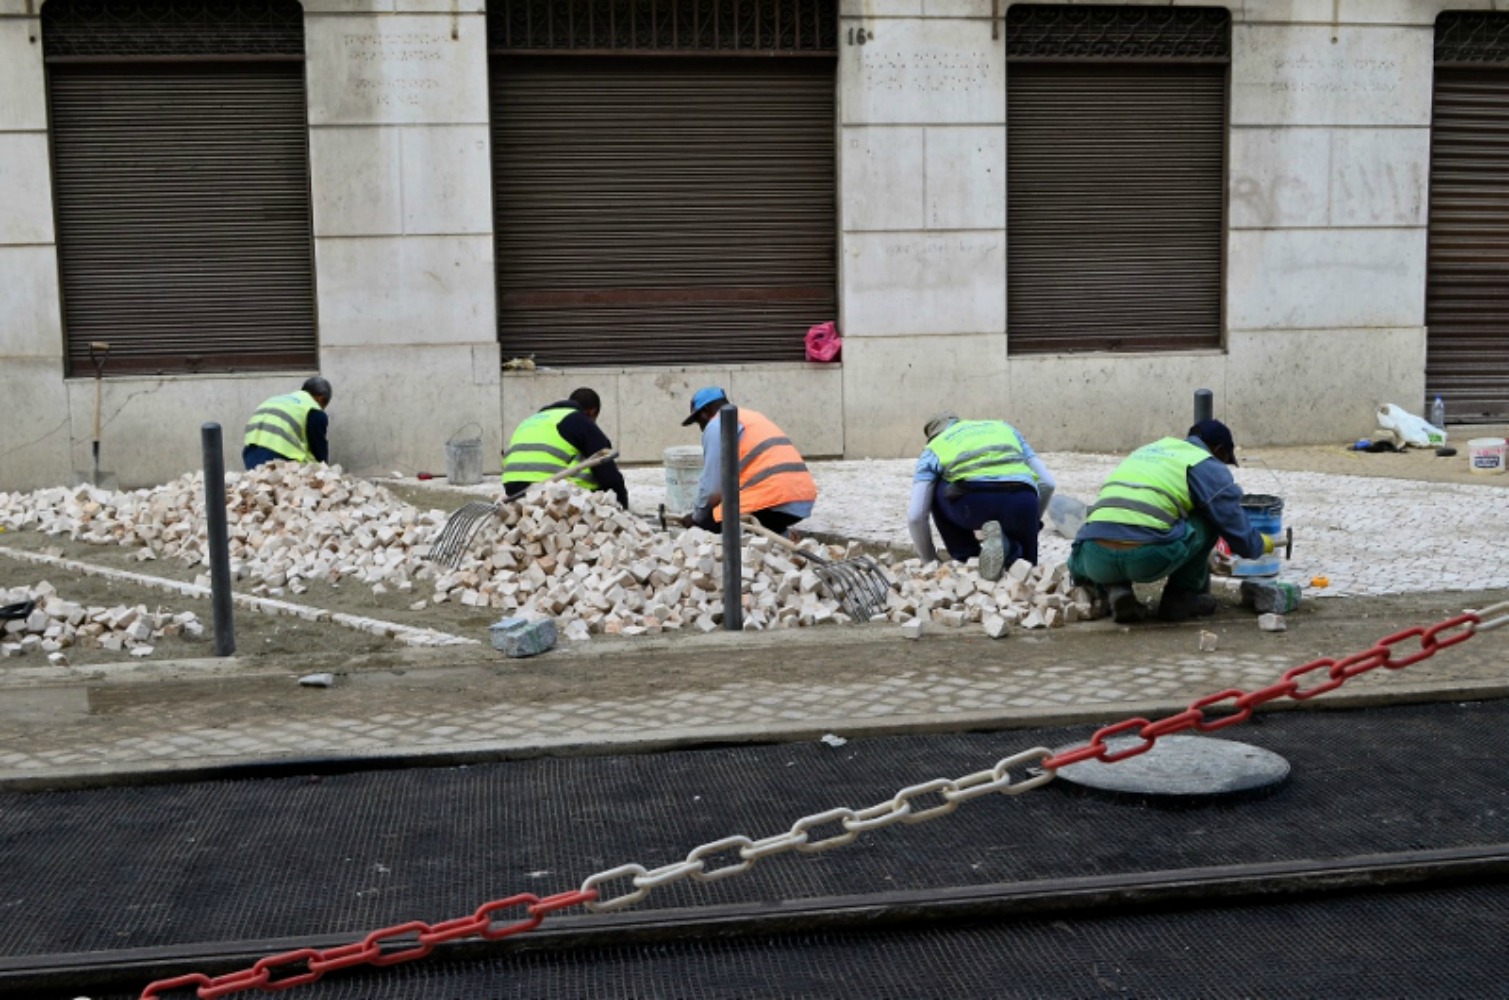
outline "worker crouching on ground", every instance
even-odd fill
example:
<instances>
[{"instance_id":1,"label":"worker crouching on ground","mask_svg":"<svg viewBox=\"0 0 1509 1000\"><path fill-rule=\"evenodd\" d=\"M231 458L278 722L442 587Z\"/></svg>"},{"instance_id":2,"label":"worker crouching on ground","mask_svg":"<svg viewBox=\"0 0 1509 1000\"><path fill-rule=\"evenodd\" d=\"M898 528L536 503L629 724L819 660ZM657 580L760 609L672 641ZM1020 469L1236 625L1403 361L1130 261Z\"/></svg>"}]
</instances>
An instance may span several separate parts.
<instances>
[{"instance_id":1,"label":"worker crouching on ground","mask_svg":"<svg viewBox=\"0 0 1509 1000\"><path fill-rule=\"evenodd\" d=\"M923 430L928 442L917 463L907 520L916 551L925 562L938 558L928 525L929 513L950 556L961 562L978 555L980 575L987 580L999 580L1006 566L1021 558L1036 566L1042 515L1057 485L1052 475L1015 427L998 420L962 420L947 410L928 419Z\"/></svg>"},{"instance_id":2,"label":"worker crouching on ground","mask_svg":"<svg viewBox=\"0 0 1509 1000\"><path fill-rule=\"evenodd\" d=\"M603 450L612 450L611 442L596 422L601 410L600 397L594 390L584 387L574 390L567 399L552 403L524 420L516 427L504 453L502 480L507 497L515 496L533 484L548 479L563 469ZM609 460L569 477L570 481L590 491L612 491L623 508L629 508L625 481L615 462Z\"/></svg>"},{"instance_id":3,"label":"worker crouching on ground","mask_svg":"<svg viewBox=\"0 0 1509 1000\"><path fill-rule=\"evenodd\" d=\"M816 484L796 446L773 421L752 409L739 408L739 505L741 514L752 516L767 529L781 534L811 514L817 494ZM722 529L722 436L720 408L730 403L721 387L704 387L693 395L690 416L681 423L686 427L695 422L702 430L703 463L694 510L681 518L683 527L696 526L718 534Z\"/></svg>"},{"instance_id":4,"label":"worker crouching on ground","mask_svg":"<svg viewBox=\"0 0 1509 1000\"><path fill-rule=\"evenodd\" d=\"M329 463L328 440L329 417L325 411L334 395L327 379L316 376L306 380L299 391L270 398L259 406L246 425L243 452L243 467L249 471L268 462L285 460L306 463Z\"/></svg>"},{"instance_id":5,"label":"worker crouching on ground","mask_svg":"<svg viewBox=\"0 0 1509 1000\"><path fill-rule=\"evenodd\" d=\"M1209 591L1208 559L1218 537L1224 537L1235 554L1251 559L1273 551L1274 540L1254 529L1241 505L1242 492L1226 466L1237 466L1231 431L1218 420L1203 420L1190 428L1187 439L1167 437L1136 450L1111 473L1076 536L1068 564L1077 583L1094 583L1103 587L1115 621L1123 623L1141 621L1145 612L1131 585L1167 579L1156 615L1167 622L1214 614L1218 604Z\"/></svg>"}]
</instances>

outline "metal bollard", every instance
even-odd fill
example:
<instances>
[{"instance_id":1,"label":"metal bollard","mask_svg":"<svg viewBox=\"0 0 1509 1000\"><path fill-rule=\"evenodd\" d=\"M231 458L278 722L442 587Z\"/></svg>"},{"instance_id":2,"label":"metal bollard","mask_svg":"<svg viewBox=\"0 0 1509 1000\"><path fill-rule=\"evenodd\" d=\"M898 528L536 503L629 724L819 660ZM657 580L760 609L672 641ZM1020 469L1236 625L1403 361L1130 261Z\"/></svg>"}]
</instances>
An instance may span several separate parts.
<instances>
[{"instance_id":1,"label":"metal bollard","mask_svg":"<svg viewBox=\"0 0 1509 1000\"><path fill-rule=\"evenodd\" d=\"M225 485L221 426L216 423L202 424L201 433L205 478L205 508L213 610L214 648L216 656L231 656L235 651Z\"/></svg>"},{"instance_id":2,"label":"metal bollard","mask_svg":"<svg viewBox=\"0 0 1509 1000\"><path fill-rule=\"evenodd\" d=\"M1199 389L1194 392L1194 424L1205 420L1213 419L1213 392L1208 389Z\"/></svg>"},{"instance_id":3,"label":"metal bollard","mask_svg":"<svg viewBox=\"0 0 1509 1000\"><path fill-rule=\"evenodd\" d=\"M739 449L738 408L729 403L720 408L722 520L723 568L723 628L730 631L741 631L743 622L742 605L741 528L739 494Z\"/></svg>"}]
</instances>

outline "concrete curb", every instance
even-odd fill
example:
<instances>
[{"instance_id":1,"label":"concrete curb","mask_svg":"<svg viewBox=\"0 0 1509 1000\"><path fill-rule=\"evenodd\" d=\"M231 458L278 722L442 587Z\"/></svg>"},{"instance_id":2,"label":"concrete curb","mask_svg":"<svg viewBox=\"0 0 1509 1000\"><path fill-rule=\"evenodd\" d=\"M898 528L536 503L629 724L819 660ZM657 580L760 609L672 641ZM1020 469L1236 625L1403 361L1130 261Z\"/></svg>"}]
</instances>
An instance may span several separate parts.
<instances>
[{"instance_id":1,"label":"concrete curb","mask_svg":"<svg viewBox=\"0 0 1509 1000\"><path fill-rule=\"evenodd\" d=\"M996 712L925 713L848 721L836 716L828 721L708 729L675 727L590 737L575 734L517 744L498 741L462 744L442 750L416 745L371 752L333 753L317 757L255 756L90 765L56 769L0 771L0 791L26 792L88 789L139 785L335 774L369 770L450 767L547 757L652 753L715 746L816 741L828 733L852 739L958 732L1010 732L1015 730L1075 726L1096 727L1127 718L1159 718L1184 710L1187 700L1091 704L1014 710L1009 716ZM1274 701L1259 711L1331 711L1383 706L1493 700L1509 697L1509 680L1399 684L1384 691L1336 695L1312 701ZM1242 728L1236 725L1222 734L1234 739ZM1003 747L1002 756L1027 748Z\"/></svg>"}]
</instances>

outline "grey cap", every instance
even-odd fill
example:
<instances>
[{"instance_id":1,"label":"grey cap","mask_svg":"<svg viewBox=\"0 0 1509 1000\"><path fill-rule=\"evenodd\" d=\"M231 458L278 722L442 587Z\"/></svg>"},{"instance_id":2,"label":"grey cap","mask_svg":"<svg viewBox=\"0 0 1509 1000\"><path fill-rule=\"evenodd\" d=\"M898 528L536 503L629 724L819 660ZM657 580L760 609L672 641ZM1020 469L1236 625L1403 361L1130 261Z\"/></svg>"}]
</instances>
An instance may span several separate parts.
<instances>
[{"instance_id":1,"label":"grey cap","mask_svg":"<svg viewBox=\"0 0 1509 1000\"><path fill-rule=\"evenodd\" d=\"M924 428L926 439L930 441L959 419L951 410L942 410L932 415L927 421Z\"/></svg>"}]
</instances>

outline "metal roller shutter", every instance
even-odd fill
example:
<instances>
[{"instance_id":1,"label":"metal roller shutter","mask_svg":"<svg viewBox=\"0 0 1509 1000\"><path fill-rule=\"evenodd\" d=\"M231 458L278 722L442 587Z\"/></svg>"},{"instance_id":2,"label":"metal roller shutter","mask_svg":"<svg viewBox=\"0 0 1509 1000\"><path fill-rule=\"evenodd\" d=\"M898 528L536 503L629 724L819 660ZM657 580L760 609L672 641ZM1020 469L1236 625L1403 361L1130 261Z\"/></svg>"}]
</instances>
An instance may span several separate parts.
<instances>
[{"instance_id":1,"label":"metal roller shutter","mask_svg":"<svg viewBox=\"0 0 1509 1000\"><path fill-rule=\"evenodd\" d=\"M1428 398L1440 393L1452 420L1509 415L1509 67L1437 68L1433 105L1426 324L1428 328L1426 382Z\"/></svg>"},{"instance_id":2,"label":"metal roller shutter","mask_svg":"<svg viewBox=\"0 0 1509 1000\"><path fill-rule=\"evenodd\" d=\"M69 62L49 68L59 252L70 371L87 375L89 341L108 340L110 372L308 369L317 364L303 70L301 62L196 64L113 65Z\"/></svg>"},{"instance_id":3,"label":"metal roller shutter","mask_svg":"<svg viewBox=\"0 0 1509 1000\"><path fill-rule=\"evenodd\" d=\"M537 363L557 366L722 363L802 360L804 334L811 324L835 318L837 269L833 61L829 58L572 58L495 56L492 87L499 335L505 357L533 355Z\"/></svg>"},{"instance_id":4,"label":"metal roller shutter","mask_svg":"<svg viewBox=\"0 0 1509 1000\"><path fill-rule=\"evenodd\" d=\"M1224 211L1226 68L1220 64L1164 65L1085 63L1012 63L1008 80L1008 341L1010 353L1212 348L1220 346Z\"/></svg>"}]
</instances>

